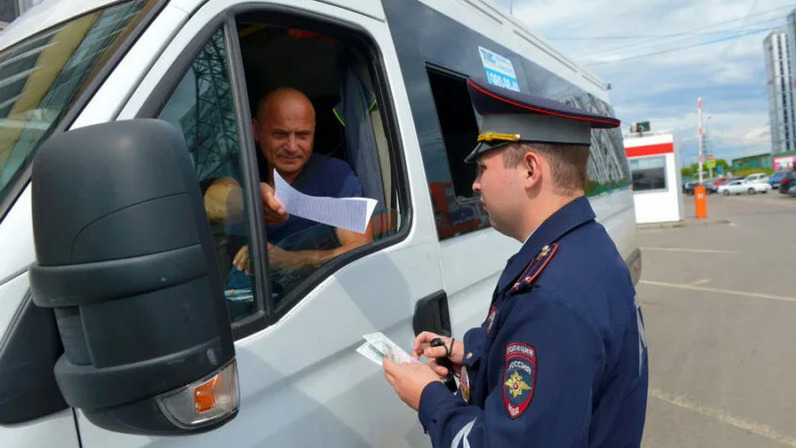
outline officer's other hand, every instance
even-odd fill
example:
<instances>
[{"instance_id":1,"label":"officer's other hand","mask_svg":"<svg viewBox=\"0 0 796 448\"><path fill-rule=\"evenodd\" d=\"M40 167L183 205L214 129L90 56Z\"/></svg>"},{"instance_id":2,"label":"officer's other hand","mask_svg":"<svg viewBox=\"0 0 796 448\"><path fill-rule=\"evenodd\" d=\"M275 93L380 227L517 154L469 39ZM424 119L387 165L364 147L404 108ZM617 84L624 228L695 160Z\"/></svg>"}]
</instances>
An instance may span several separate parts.
<instances>
[{"instance_id":1,"label":"officer's other hand","mask_svg":"<svg viewBox=\"0 0 796 448\"><path fill-rule=\"evenodd\" d=\"M265 217L265 225L276 225L284 223L289 217L289 216L284 207L275 197L275 190L269 185L267 183L261 182L260 187Z\"/></svg>"},{"instance_id":2,"label":"officer's other hand","mask_svg":"<svg viewBox=\"0 0 796 448\"><path fill-rule=\"evenodd\" d=\"M434 359L432 359L426 364L433 369L435 373L444 378L449 374L448 369L445 367L438 365ZM460 370L457 365L454 370L458 371Z\"/></svg>"},{"instance_id":3,"label":"officer's other hand","mask_svg":"<svg viewBox=\"0 0 796 448\"><path fill-rule=\"evenodd\" d=\"M392 362L386 356L383 360L384 373L387 380L393 387L401 400L413 409L417 411L419 409L420 399L424 388L435 381L440 381L440 377L430 366L423 364L405 363L400 365Z\"/></svg>"},{"instance_id":4,"label":"officer's other hand","mask_svg":"<svg viewBox=\"0 0 796 448\"><path fill-rule=\"evenodd\" d=\"M416 359L420 359L421 354L430 359L442 357L446 355L448 348L451 347L450 355L447 357L456 365L461 364L464 354L464 347L461 340L455 340L452 348L451 345L451 338L443 336L430 332L423 331L415 338L412 355ZM431 347L430 342L439 337L444 342L444 346L435 347ZM438 369L443 369L447 372L443 367L437 366Z\"/></svg>"}]
</instances>

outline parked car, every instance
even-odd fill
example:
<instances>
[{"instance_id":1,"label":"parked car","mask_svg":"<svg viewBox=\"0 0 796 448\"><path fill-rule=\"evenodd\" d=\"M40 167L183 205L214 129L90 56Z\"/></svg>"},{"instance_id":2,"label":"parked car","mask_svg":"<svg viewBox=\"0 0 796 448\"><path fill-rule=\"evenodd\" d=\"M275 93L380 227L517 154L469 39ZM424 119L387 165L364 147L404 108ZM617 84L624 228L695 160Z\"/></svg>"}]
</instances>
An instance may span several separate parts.
<instances>
[{"instance_id":1,"label":"parked car","mask_svg":"<svg viewBox=\"0 0 796 448\"><path fill-rule=\"evenodd\" d=\"M768 182L769 178L765 173L756 173L748 175L744 179L745 181L749 183L757 183Z\"/></svg>"},{"instance_id":2,"label":"parked car","mask_svg":"<svg viewBox=\"0 0 796 448\"><path fill-rule=\"evenodd\" d=\"M725 185L735 179L728 177L717 177L717 178L713 180L713 184L717 188L722 185Z\"/></svg>"},{"instance_id":3,"label":"parked car","mask_svg":"<svg viewBox=\"0 0 796 448\"><path fill-rule=\"evenodd\" d=\"M698 185L698 181L689 181L683 184L683 190L682 188L683 193L690 195L694 195L694 188Z\"/></svg>"},{"instance_id":4,"label":"parked car","mask_svg":"<svg viewBox=\"0 0 796 448\"><path fill-rule=\"evenodd\" d=\"M718 186L716 185L714 180L710 179L709 180L705 180L703 181L703 185L704 185L708 194L717 193L718 191Z\"/></svg>"},{"instance_id":5,"label":"parked car","mask_svg":"<svg viewBox=\"0 0 796 448\"><path fill-rule=\"evenodd\" d=\"M791 197L796 197L796 188L790 188L788 192L788 195Z\"/></svg>"},{"instance_id":6,"label":"parked car","mask_svg":"<svg viewBox=\"0 0 796 448\"><path fill-rule=\"evenodd\" d=\"M724 195L737 194L739 195L743 193L754 194L759 192L762 193L766 193L773 188L766 182L751 182L743 180L734 180L729 183L718 187L718 191Z\"/></svg>"},{"instance_id":7,"label":"parked car","mask_svg":"<svg viewBox=\"0 0 796 448\"><path fill-rule=\"evenodd\" d=\"M687 181L683 186L683 193L690 195L694 195L694 188L700 183L697 181ZM718 187L713 180L703 180L703 184L706 189L707 194L715 193L718 191Z\"/></svg>"},{"instance_id":8,"label":"parked car","mask_svg":"<svg viewBox=\"0 0 796 448\"><path fill-rule=\"evenodd\" d=\"M788 170L777 170L773 175L769 177L768 183L775 189L778 189L782 180L787 177L787 175L792 171Z\"/></svg>"},{"instance_id":9,"label":"parked car","mask_svg":"<svg viewBox=\"0 0 796 448\"><path fill-rule=\"evenodd\" d=\"M779 191L783 194L789 193L789 191L794 184L796 184L796 171L790 171L780 182L780 186Z\"/></svg>"}]
</instances>

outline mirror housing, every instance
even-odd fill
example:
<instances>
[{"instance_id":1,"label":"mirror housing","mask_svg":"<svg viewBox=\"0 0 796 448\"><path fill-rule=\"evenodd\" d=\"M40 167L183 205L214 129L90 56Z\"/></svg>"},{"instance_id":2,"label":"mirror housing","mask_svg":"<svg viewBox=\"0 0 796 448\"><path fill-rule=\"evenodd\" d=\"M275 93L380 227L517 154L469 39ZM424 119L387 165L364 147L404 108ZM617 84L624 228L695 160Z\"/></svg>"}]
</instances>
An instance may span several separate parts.
<instances>
[{"instance_id":1,"label":"mirror housing","mask_svg":"<svg viewBox=\"0 0 796 448\"><path fill-rule=\"evenodd\" d=\"M68 405L81 409L94 424L112 431L142 434L181 434L213 429L237 415L238 393L231 328L208 222L190 156L181 133L167 122L147 119L105 123L58 134L44 143L34 158L32 180L32 206L36 261L29 271L34 304L54 311L64 351L54 367L56 381ZM195 394L194 388L211 380L227 389L203 388L205 395L210 391L210 403L227 406L208 413L206 408L191 409L192 396L175 411L174 393Z\"/></svg>"}]
</instances>

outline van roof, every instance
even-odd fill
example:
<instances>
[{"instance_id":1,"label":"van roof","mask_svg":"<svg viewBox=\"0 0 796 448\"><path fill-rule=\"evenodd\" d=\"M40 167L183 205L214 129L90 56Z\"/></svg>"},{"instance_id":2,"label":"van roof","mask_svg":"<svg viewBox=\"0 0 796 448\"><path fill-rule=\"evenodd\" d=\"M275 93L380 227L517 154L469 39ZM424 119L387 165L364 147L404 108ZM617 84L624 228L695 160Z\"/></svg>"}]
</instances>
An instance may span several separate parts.
<instances>
[{"instance_id":1,"label":"van roof","mask_svg":"<svg viewBox=\"0 0 796 448\"><path fill-rule=\"evenodd\" d=\"M533 48L537 56L545 61L543 65L558 66L555 72L604 100L608 101L606 85L595 75L585 70L534 33L524 24L486 0L463 0L463 4L456 0L441 1L437 0L418 0L453 18L474 27L483 33L488 24L494 25L494 20L498 19L501 23L502 32L496 37L497 41L519 53L525 53L520 47ZM27 11L0 32L0 51L27 38L73 18L113 4L122 2L124 0L46 0ZM383 12L375 14L382 9L380 4L366 2L364 8L370 17L380 17L383 21ZM195 7L204 0L186 0L183 6ZM483 15L484 20L471 23L473 17L469 14ZM342 0L327 0L334 4ZM464 11L461 6L466 6L469 11ZM591 88L585 87L584 82L591 85ZM505 33L512 28L514 33Z\"/></svg>"},{"instance_id":2,"label":"van roof","mask_svg":"<svg viewBox=\"0 0 796 448\"><path fill-rule=\"evenodd\" d=\"M0 32L0 49L4 49L28 37L50 28L71 18L81 15L110 4L116 3L120 0L47 0L27 11Z\"/></svg>"}]
</instances>

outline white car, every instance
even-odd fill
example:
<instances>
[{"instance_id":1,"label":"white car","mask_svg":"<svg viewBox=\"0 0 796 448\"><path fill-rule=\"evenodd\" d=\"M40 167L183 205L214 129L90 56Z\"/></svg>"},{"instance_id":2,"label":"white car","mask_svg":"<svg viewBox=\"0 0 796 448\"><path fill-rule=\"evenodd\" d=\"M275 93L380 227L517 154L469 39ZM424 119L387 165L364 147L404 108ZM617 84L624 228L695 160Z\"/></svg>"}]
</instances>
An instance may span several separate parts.
<instances>
[{"instance_id":1,"label":"white car","mask_svg":"<svg viewBox=\"0 0 796 448\"><path fill-rule=\"evenodd\" d=\"M725 195L746 193L750 194L761 193L766 193L772 189L771 185L767 183L755 182L754 181L750 182L745 180L734 180L727 184L718 187L718 192Z\"/></svg>"},{"instance_id":2,"label":"white car","mask_svg":"<svg viewBox=\"0 0 796 448\"><path fill-rule=\"evenodd\" d=\"M745 177L744 182L751 183L768 183L769 177L767 174L763 173L754 173L756 174L751 174Z\"/></svg>"}]
</instances>

